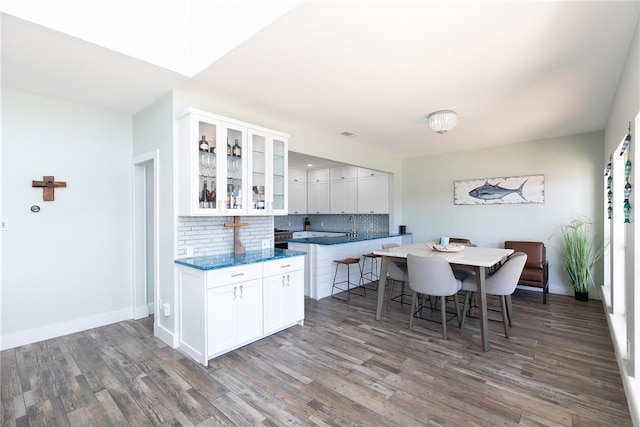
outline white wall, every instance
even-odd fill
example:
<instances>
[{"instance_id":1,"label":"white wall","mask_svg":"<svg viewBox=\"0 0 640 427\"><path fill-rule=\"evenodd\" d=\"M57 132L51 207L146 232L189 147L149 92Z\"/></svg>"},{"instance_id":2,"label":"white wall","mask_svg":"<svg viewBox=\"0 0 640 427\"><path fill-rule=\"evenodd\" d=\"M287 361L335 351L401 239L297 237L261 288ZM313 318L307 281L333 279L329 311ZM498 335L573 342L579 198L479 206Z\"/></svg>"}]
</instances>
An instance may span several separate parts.
<instances>
[{"instance_id":1,"label":"white wall","mask_svg":"<svg viewBox=\"0 0 640 427\"><path fill-rule=\"evenodd\" d=\"M159 247L158 271L159 291L155 301L162 299L163 303L168 303L175 308L174 275L174 259L177 258L175 248L175 226L177 219L174 215L174 182L173 147L174 129L173 102L172 95L168 94L133 117L133 155L138 156L158 150L158 160L154 167L158 169L159 175L159 193L157 202L159 207L159 238L157 243ZM157 328L156 332L162 339L171 344L173 339L171 335L174 330L174 309L169 316L159 316L156 320L161 329Z\"/></svg>"},{"instance_id":2,"label":"white wall","mask_svg":"<svg viewBox=\"0 0 640 427\"><path fill-rule=\"evenodd\" d=\"M638 375L638 356L640 352L640 296L636 290L638 283L639 260L638 245L638 230L635 223L624 224L625 271L621 274L612 267L615 277L627 277L625 284L613 282L612 287L624 286L625 301L624 314L611 312L611 306L606 307L609 314L609 325L612 330L612 337L623 350L616 353L634 425L640 425L640 381ZM640 19L637 23L629 51L607 122L605 133L605 144L601 169L605 166L610 154L614 152L627 131L631 121L632 142L629 147L630 153L637 159L640 139L637 134L639 130L635 121L636 117L640 112ZM633 216L637 219L638 189L636 184L633 189L631 199ZM632 175L638 183L637 160L632 166ZM625 355L624 347L628 347L629 354ZM609 265L620 266L619 262L613 263ZM607 221L607 227L611 227L611 221ZM615 247L619 242L613 242Z\"/></svg>"},{"instance_id":3,"label":"white wall","mask_svg":"<svg viewBox=\"0 0 640 427\"><path fill-rule=\"evenodd\" d=\"M571 287L565 284L564 272L560 268L553 240L549 240L550 236L558 231L562 223L583 215L592 219L596 230L602 230L601 198L603 189L601 171L603 139L603 132L597 132L538 141L519 143L485 149L414 158L403 161L403 184L402 188L404 219L408 231L413 233L415 241L430 241L442 235L469 238L479 246L502 247L505 240L528 240L544 242L547 247L547 254L550 264L550 293L574 294ZM545 203L538 204L454 205L454 181L459 180L530 175L545 175ZM601 284L601 274L596 274L596 282ZM600 298L595 289L590 296Z\"/></svg>"},{"instance_id":4,"label":"white wall","mask_svg":"<svg viewBox=\"0 0 640 427\"><path fill-rule=\"evenodd\" d=\"M7 348L105 324L131 317L131 206L130 201L131 117L10 90L2 89L2 217L10 220L10 230L2 232L1 347ZM67 181L67 188L55 188L55 201L42 201L42 189L31 187L31 180L42 180L42 175L54 175L56 180ZM40 205L40 213L30 212L31 205Z\"/></svg>"}]
</instances>

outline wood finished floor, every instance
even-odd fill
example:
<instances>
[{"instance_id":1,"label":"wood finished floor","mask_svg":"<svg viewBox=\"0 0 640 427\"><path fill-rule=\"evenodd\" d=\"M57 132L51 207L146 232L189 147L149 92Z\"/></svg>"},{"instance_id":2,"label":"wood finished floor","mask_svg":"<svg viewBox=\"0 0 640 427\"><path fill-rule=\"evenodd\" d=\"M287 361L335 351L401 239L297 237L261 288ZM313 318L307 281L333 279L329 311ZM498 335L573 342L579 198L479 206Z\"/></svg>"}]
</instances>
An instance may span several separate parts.
<instances>
[{"instance_id":1,"label":"wood finished floor","mask_svg":"<svg viewBox=\"0 0 640 427\"><path fill-rule=\"evenodd\" d=\"M172 425L199 426L229 425L406 426L431 425L462 426L632 426L601 302L578 303L571 297L550 295L545 306L539 293L518 290L513 298L515 312L510 340L503 337L501 323L490 321L491 353L480 352L478 318L468 319L461 331L453 320L449 324L449 340L443 342L439 323L417 320L412 331L407 330L408 308L393 303L391 313L384 312L382 322L374 321L375 291L354 299L348 304L329 298L319 301L307 300L305 326L297 326L210 361L207 368L163 344L151 334L151 320L127 321L1 352L1 374L2 426L128 426ZM489 313L497 319L500 313Z\"/></svg>"}]
</instances>

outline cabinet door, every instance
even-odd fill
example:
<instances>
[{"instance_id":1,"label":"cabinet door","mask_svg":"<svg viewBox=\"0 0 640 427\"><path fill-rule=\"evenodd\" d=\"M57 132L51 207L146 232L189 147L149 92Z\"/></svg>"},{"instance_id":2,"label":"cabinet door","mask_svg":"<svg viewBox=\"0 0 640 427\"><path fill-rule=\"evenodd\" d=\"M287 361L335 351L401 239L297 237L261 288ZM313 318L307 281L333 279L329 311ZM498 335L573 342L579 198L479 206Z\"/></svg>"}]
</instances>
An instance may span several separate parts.
<instances>
[{"instance_id":1,"label":"cabinet door","mask_svg":"<svg viewBox=\"0 0 640 427\"><path fill-rule=\"evenodd\" d=\"M330 209L331 213L341 214L348 213L358 213L357 201L358 193L357 179L342 179L337 181L331 181L330 186Z\"/></svg>"},{"instance_id":2,"label":"cabinet door","mask_svg":"<svg viewBox=\"0 0 640 427\"><path fill-rule=\"evenodd\" d=\"M235 346L237 342L237 314L238 284L209 289L207 292L207 353L209 358Z\"/></svg>"},{"instance_id":3,"label":"cabinet door","mask_svg":"<svg viewBox=\"0 0 640 427\"><path fill-rule=\"evenodd\" d=\"M288 185L289 189L288 200L288 213L293 214L303 214L307 213L307 186L306 182L289 181Z\"/></svg>"},{"instance_id":4,"label":"cabinet door","mask_svg":"<svg viewBox=\"0 0 640 427\"><path fill-rule=\"evenodd\" d=\"M265 277L263 284L264 294L264 333L269 334L302 320L304 316L304 273L302 269L274 276Z\"/></svg>"},{"instance_id":5,"label":"cabinet door","mask_svg":"<svg viewBox=\"0 0 640 427\"><path fill-rule=\"evenodd\" d=\"M243 344L253 340L263 335L263 304L262 279L256 279L249 281L240 283L238 286L237 296L238 308L236 313L237 331L237 344Z\"/></svg>"},{"instance_id":6,"label":"cabinet door","mask_svg":"<svg viewBox=\"0 0 640 427\"><path fill-rule=\"evenodd\" d=\"M273 136L271 139L270 162L270 202L269 209L271 214L276 215L286 215L288 212L288 191L287 178L288 170L287 166L288 162L288 143L285 138L278 136Z\"/></svg>"},{"instance_id":7,"label":"cabinet door","mask_svg":"<svg viewBox=\"0 0 640 427\"><path fill-rule=\"evenodd\" d=\"M380 214L389 213L389 206L388 182L388 178L385 174L381 176L372 176L358 179L358 213L367 214Z\"/></svg>"},{"instance_id":8,"label":"cabinet door","mask_svg":"<svg viewBox=\"0 0 640 427\"><path fill-rule=\"evenodd\" d=\"M220 208L222 213L228 215L239 215L247 211L247 191L245 183L247 182L246 164L247 162L245 152L247 136L247 129L234 124L223 123L223 142L222 147L217 147L218 154L222 160L222 164L218 172L219 182L217 193L223 196L218 196ZM220 151L224 149L224 156Z\"/></svg>"},{"instance_id":9,"label":"cabinet door","mask_svg":"<svg viewBox=\"0 0 640 427\"><path fill-rule=\"evenodd\" d=\"M307 182L307 174L306 170L305 170L290 168L288 177L289 181L298 182Z\"/></svg>"},{"instance_id":10,"label":"cabinet door","mask_svg":"<svg viewBox=\"0 0 640 427\"><path fill-rule=\"evenodd\" d=\"M249 163L251 183L249 212L261 215L283 215L287 214L288 193L287 178L288 171L287 167L288 161L288 154L287 139L279 135L270 134L259 130L249 129L249 137L251 148L251 159Z\"/></svg>"},{"instance_id":11,"label":"cabinet door","mask_svg":"<svg viewBox=\"0 0 640 427\"><path fill-rule=\"evenodd\" d=\"M307 184L307 189L308 193L307 195L308 205L307 212L315 214L330 213L330 192L329 181L323 182L311 182Z\"/></svg>"}]
</instances>

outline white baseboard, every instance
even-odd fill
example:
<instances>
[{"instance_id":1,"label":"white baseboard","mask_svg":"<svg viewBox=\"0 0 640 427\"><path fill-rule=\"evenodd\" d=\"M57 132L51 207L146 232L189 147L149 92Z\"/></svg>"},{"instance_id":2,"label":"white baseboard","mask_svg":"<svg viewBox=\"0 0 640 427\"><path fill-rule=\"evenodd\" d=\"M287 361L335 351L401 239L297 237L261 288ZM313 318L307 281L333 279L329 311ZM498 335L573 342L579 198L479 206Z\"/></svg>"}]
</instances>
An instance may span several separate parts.
<instances>
[{"instance_id":1,"label":"white baseboard","mask_svg":"<svg viewBox=\"0 0 640 427\"><path fill-rule=\"evenodd\" d=\"M64 322L1 336L0 339L0 350L4 350L66 335L126 320L131 319L131 308L119 310Z\"/></svg>"},{"instance_id":2,"label":"white baseboard","mask_svg":"<svg viewBox=\"0 0 640 427\"><path fill-rule=\"evenodd\" d=\"M147 317L150 315L149 306L145 305L146 306L142 306L135 308L134 313L134 319L139 319Z\"/></svg>"},{"instance_id":3,"label":"white baseboard","mask_svg":"<svg viewBox=\"0 0 640 427\"><path fill-rule=\"evenodd\" d=\"M165 343L173 348L178 348L177 336L167 329L156 322L153 329L154 331L154 335Z\"/></svg>"}]
</instances>

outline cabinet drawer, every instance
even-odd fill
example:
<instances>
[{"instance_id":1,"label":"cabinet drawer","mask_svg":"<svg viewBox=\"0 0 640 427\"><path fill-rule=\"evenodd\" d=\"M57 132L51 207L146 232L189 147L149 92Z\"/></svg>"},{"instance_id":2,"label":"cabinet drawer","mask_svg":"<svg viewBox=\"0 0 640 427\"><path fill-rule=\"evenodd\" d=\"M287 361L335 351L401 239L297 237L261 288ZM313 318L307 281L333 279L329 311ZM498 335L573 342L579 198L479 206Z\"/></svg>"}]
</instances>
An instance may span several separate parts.
<instances>
[{"instance_id":1,"label":"cabinet drawer","mask_svg":"<svg viewBox=\"0 0 640 427\"><path fill-rule=\"evenodd\" d=\"M261 279L262 275L262 263L251 264L212 270L207 273L207 289L246 281L256 279Z\"/></svg>"},{"instance_id":2,"label":"cabinet drawer","mask_svg":"<svg viewBox=\"0 0 640 427\"><path fill-rule=\"evenodd\" d=\"M293 271L300 270L304 268L304 257L301 256L297 257L293 257L271 261L263 262L264 274L265 277L270 276L281 274L285 274Z\"/></svg>"}]
</instances>

